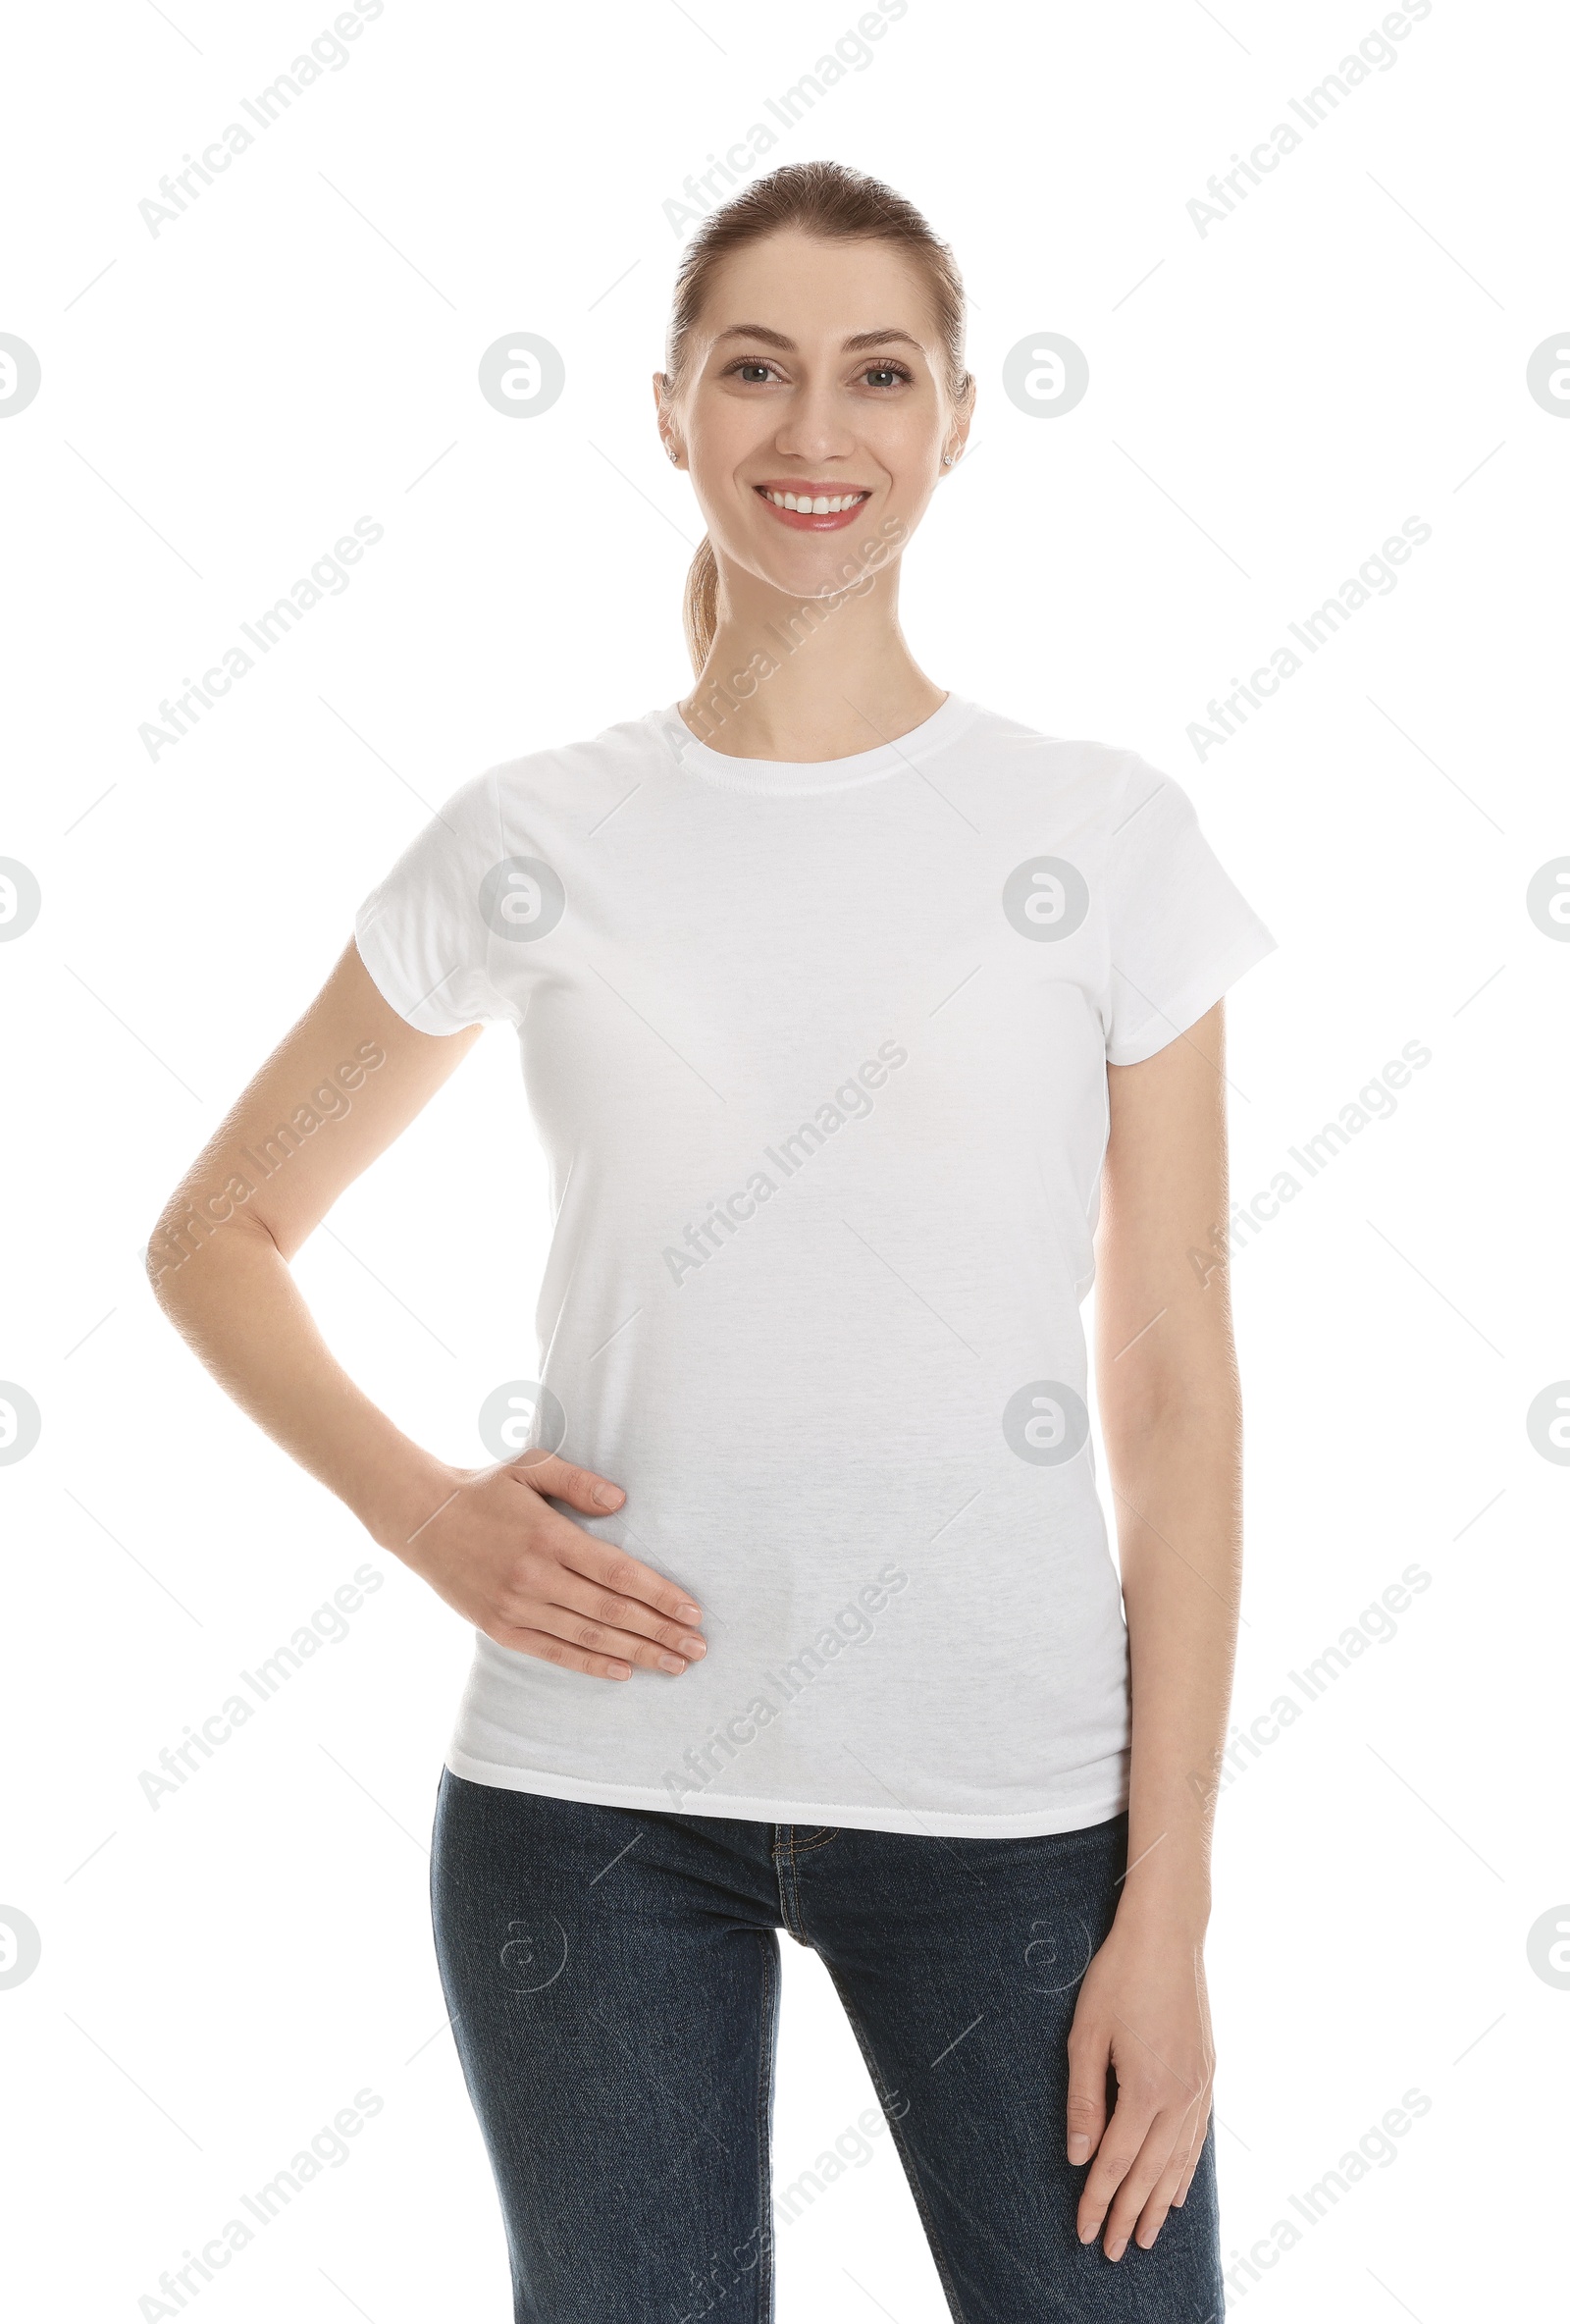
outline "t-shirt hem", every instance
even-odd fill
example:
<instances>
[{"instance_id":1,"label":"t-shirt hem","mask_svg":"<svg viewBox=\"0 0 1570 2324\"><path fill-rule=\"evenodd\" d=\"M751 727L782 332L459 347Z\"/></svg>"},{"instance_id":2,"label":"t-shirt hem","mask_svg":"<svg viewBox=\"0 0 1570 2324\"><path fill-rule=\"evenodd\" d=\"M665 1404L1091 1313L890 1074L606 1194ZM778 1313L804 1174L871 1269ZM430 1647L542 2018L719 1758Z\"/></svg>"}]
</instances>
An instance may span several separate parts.
<instances>
[{"instance_id":1,"label":"t-shirt hem","mask_svg":"<svg viewBox=\"0 0 1570 2324\"><path fill-rule=\"evenodd\" d=\"M376 917L369 915L356 921L352 932L356 953L375 986L395 1014L417 1030L444 1036L466 1030L488 1020L456 1011L442 999L440 984L424 995L411 997L403 978L401 967Z\"/></svg>"},{"instance_id":2,"label":"t-shirt hem","mask_svg":"<svg viewBox=\"0 0 1570 2324\"><path fill-rule=\"evenodd\" d=\"M1277 938L1259 923L1169 1001L1144 1019L1137 1030L1107 1049L1108 1062L1126 1066L1146 1060L1187 1030L1215 1004L1245 972L1278 948Z\"/></svg>"},{"instance_id":3,"label":"t-shirt hem","mask_svg":"<svg viewBox=\"0 0 1570 2324\"><path fill-rule=\"evenodd\" d=\"M454 1746L448 1748L444 1763L452 1773L475 1783L557 1799L658 1813L947 1837L1006 1838L1043 1836L1089 1827L1122 1814L1127 1806L1126 1779L1069 1801L991 1814L962 1813L900 1804L886 1808L840 1804L789 1796L767 1797L722 1794L710 1786L675 1799L655 1787L620 1784L476 1760Z\"/></svg>"},{"instance_id":4,"label":"t-shirt hem","mask_svg":"<svg viewBox=\"0 0 1570 2324\"><path fill-rule=\"evenodd\" d=\"M410 1000L391 945L383 937L374 919L368 913L357 917L352 931L355 948L361 963L383 998L400 1018L422 1030L416 1023L418 1013L429 1006L429 995L425 1002Z\"/></svg>"}]
</instances>

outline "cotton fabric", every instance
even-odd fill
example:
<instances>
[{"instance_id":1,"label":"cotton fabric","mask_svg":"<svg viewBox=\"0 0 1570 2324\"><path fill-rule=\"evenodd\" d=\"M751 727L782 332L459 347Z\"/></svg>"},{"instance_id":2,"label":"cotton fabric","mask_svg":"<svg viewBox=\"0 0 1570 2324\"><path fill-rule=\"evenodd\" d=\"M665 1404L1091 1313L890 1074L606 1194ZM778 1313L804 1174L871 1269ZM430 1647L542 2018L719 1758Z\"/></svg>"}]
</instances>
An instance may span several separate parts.
<instances>
[{"instance_id":1,"label":"cotton fabric","mask_svg":"<svg viewBox=\"0 0 1570 2324\"><path fill-rule=\"evenodd\" d=\"M671 704L583 741L495 766L460 787L365 900L354 923L359 955L393 1009L434 1035L497 1018L516 1028L531 1112L549 1161L552 1222L532 1345L518 1347L529 1436L623 1486L622 1509L582 1522L690 1589L706 1613L707 1658L678 1679L643 1669L615 1684L512 1652L481 1634L445 1764L466 1780L568 1799L734 1819L979 1837L1049 1833L1105 1822L1127 1805L1127 1644L1094 1467L1082 1302L1090 1287L1111 1064L1135 1065L1183 1033L1275 941L1218 861L1180 785L1128 749L1044 735L957 695L897 741L818 765L733 758L697 739ZM487 1200L505 1199L505 1156L487 1161Z\"/></svg>"}]
</instances>

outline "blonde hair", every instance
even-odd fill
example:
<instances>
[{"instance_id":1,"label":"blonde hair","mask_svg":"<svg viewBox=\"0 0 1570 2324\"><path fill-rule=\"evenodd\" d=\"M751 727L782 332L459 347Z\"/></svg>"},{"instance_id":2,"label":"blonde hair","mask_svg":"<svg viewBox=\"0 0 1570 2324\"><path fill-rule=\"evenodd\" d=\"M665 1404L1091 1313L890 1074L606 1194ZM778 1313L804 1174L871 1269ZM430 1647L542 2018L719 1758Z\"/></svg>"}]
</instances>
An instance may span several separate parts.
<instances>
[{"instance_id":1,"label":"blonde hair","mask_svg":"<svg viewBox=\"0 0 1570 2324\"><path fill-rule=\"evenodd\" d=\"M718 264L733 251L782 230L793 229L827 239L886 241L909 251L925 273L947 364L946 387L952 402L964 404L973 385L964 363L965 293L955 257L915 205L880 181L834 161L811 161L782 166L744 190L706 219L693 237L678 270L666 344L666 399L679 393L695 328ZM683 606L686 639L695 675L701 673L713 639L717 615L718 570L706 533L689 568Z\"/></svg>"}]
</instances>

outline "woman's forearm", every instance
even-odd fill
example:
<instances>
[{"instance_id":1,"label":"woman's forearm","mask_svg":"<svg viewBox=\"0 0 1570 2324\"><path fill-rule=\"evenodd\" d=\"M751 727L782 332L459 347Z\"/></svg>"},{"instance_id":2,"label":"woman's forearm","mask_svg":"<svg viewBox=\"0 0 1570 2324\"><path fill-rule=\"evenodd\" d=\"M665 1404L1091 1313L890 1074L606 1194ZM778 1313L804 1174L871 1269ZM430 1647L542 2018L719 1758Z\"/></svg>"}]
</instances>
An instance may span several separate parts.
<instances>
[{"instance_id":1,"label":"woman's forearm","mask_svg":"<svg viewBox=\"0 0 1570 2324\"><path fill-rule=\"evenodd\" d=\"M238 1216L184 1252L162 1226L149 1245L148 1274L162 1309L224 1390L289 1455L346 1504L383 1547L397 1551L445 1491L440 1464L407 1437L349 1378L326 1345L285 1258L265 1226Z\"/></svg>"},{"instance_id":2,"label":"woman's forearm","mask_svg":"<svg viewBox=\"0 0 1570 2324\"><path fill-rule=\"evenodd\" d=\"M1132 1722L1127 1877L1120 1915L1203 1928L1210 1905L1210 1854L1216 1767L1226 1731L1235 1647L1241 1563L1240 1419L1234 1372L1212 1360L1216 1377L1207 1395L1187 1388L1131 1412L1105 1415L1129 1644Z\"/></svg>"}]
</instances>

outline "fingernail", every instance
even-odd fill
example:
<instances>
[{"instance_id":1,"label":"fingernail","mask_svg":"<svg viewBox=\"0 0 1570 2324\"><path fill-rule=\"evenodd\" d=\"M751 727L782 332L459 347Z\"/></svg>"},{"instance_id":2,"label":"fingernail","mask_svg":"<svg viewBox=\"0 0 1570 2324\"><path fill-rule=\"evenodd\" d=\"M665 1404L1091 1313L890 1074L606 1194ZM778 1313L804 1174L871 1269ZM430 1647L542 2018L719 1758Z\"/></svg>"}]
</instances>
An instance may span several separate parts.
<instances>
[{"instance_id":1,"label":"fingernail","mask_svg":"<svg viewBox=\"0 0 1570 2324\"><path fill-rule=\"evenodd\" d=\"M1120 2259L1126 2246L1125 2240L1108 2246L1107 2251L1108 2260L1115 2262Z\"/></svg>"},{"instance_id":2,"label":"fingernail","mask_svg":"<svg viewBox=\"0 0 1570 2324\"><path fill-rule=\"evenodd\" d=\"M1068 2143L1068 2156L1073 2163L1084 2160L1088 2153L1089 2141L1085 2135L1076 2134L1071 2137Z\"/></svg>"},{"instance_id":3,"label":"fingernail","mask_svg":"<svg viewBox=\"0 0 1570 2324\"><path fill-rule=\"evenodd\" d=\"M607 1675L613 1679L627 1679L632 1675L631 1666L624 1664L611 1664L608 1668Z\"/></svg>"},{"instance_id":4,"label":"fingernail","mask_svg":"<svg viewBox=\"0 0 1570 2324\"><path fill-rule=\"evenodd\" d=\"M673 1674L680 1674L687 1668L687 1664L677 1656L667 1654L659 1656L659 1667Z\"/></svg>"},{"instance_id":5,"label":"fingernail","mask_svg":"<svg viewBox=\"0 0 1570 2324\"><path fill-rule=\"evenodd\" d=\"M697 1606L689 1602L679 1606L677 1611L679 1618L692 1622L700 1622L703 1618L702 1610Z\"/></svg>"},{"instance_id":6,"label":"fingernail","mask_svg":"<svg viewBox=\"0 0 1570 2324\"><path fill-rule=\"evenodd\" d=\"M703 1658L706 1652L706 1642L700 1637L690 1636L679 1641L679 1651L694 1660Z\"/></svg>"},{"instance_id":7,"label":"fingernail","mask_svg":"<svg viewBox=\"0 0 1570 2324\"><path fill-rule=\"evenodd\" d=\"M625 1496L622 1490L612 1485L602 1483L597 1486L594 1497L598 1505L604 1507L615 1506Z\"/></svg>"},{"instance_id":8,"label":"fingernail","mask_svg":"<svg viewBox=\"0 0 1570 2324\"><path fill-rule=\"evenodd\" d=\"M1079 2230L1079 2240L1083 2245L1094 2242L1099 2229L1093 2225Z\"/></svg>"}]
</instances>

